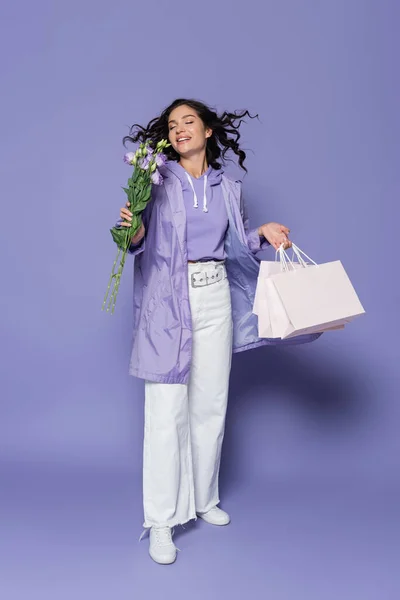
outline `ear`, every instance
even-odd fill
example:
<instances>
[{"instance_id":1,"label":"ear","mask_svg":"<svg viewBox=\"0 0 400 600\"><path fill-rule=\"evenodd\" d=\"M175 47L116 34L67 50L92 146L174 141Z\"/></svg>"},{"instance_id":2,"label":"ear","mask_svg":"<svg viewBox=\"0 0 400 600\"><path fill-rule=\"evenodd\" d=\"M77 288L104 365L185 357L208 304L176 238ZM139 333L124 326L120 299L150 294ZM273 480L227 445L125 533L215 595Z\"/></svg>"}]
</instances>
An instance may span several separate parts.
<instances>
[{"instance_id":1,"label":"ear","mask_svg":"<svg viewBox=\"0 0 400 600\"><path fill-rule=\"evenodd\" d=\"M213 130L208 128L207 130L206 128L205 135L206 133L206 138L210 138L212 136Z\"/></svg>"}]
</instances>

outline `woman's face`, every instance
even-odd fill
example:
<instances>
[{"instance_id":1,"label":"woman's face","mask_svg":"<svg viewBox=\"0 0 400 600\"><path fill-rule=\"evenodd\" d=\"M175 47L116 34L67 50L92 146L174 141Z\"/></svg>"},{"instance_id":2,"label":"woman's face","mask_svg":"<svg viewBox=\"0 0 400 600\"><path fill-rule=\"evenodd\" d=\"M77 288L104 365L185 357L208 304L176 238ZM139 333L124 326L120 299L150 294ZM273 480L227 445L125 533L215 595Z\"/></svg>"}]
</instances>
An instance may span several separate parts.
<instances>
[{"instance_id":1,"label":"woman's face","mask_svg":"<svg viewBox=\"0 0 400 600\"><path fill-rule=\"evenodd\" d=\"M212 134L212 130L206 127L201 119L195 110L186 105L183 105L176 108L170 113L168 122L169 134L169 141L177 153L183 157L186 158L199 153L205 149L206 145L206 141Z\"/></svg>"}]
</instances>

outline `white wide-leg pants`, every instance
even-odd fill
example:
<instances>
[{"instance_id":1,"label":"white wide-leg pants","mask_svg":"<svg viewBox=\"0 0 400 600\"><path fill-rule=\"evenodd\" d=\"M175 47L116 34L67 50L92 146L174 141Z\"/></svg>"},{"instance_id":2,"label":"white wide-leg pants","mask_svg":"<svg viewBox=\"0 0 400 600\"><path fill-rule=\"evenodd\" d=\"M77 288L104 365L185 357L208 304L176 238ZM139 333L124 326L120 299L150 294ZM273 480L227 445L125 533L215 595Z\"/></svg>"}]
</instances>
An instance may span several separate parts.
<instances>
[{"instance_id":1,"label":"white wide-leg pants","mask_svg":"<svg viewBox=\"0 0 400 600\"><path fill-rule=\"evenodd\" d=\"M145 418L143 475L144 527L161 526L173 526L183 524L196 517L196 513L206 512L219 503L218 480L227 404L232 351L232 320L230 290L223 263L211 262L189 264L189 292L193 329L193 343L190 379L188 385L145 382Z\"/></svg>"}]
</instances>

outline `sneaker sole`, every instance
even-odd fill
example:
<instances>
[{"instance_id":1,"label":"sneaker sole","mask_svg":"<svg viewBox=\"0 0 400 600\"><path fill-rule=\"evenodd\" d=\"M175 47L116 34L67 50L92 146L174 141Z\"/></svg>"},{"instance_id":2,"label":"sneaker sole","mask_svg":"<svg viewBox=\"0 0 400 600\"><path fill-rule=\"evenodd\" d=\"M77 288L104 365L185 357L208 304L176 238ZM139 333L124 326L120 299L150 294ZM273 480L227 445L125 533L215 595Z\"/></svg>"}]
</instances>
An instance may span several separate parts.
<instances>
[{"instance_id":1,"label":"sneaker sole","mask_svg":"<svg viewBox=\"0 0 400 600\"><path fill-rule=\"evenodd\" d=\"M150 552L152 551L149 551L149 554L153 561L157 563L157 564L166 565L173 564L176 560L177 554L172 558L163 558L157 557Z\"/></svg>"},{"instance_id":2,"label":"sneaker sole","mask_svg":"<svg viewBox=\"0 0 400 600\"><path fill-rule=\"evenodd\" d=\"M230 524L231 520L229 519L228 521L224 522L215 522L204 517L204 515L198 514L197 516L206 522L213 525L218 526L225 526Z\"/></svg>"}]
</instances>

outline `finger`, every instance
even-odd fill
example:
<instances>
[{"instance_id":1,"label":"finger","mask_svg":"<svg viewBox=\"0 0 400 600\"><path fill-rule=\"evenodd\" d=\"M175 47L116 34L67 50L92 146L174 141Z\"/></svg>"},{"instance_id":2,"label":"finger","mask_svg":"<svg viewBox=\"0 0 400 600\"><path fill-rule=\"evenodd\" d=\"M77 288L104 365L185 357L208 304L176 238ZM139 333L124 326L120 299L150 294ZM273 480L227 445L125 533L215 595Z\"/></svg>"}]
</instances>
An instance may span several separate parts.
<instances>
[{"instance_id":1,"label":"finger","mask_svg":"<svg viewBox=\"0 0 400 600\"><path fill-rule=\"evenodd\" d=\"M130 202L128 200L126 203L127 208L128 207L130 206Z\"/></svg>"},{"instance_id":2,"label":"finger","mask_svg":"<svg viewBox=\"0 0 400 600\"><path fill-rule=\"evenodd\" d=\"M123 211L121 211L120 214L121 218L126 219L124 220L132 221L132 215Z\"/></svg>"},{"instance_id":3,"label":"finger","mask_svg":"<svg viewBox=\"0 0 400 600\"><path fill-rule=\"evenodd\" d=\"M121 208L121 213L125 214L129 216L132 216L132 212L125 208Z\"/></svg>"},{"instance_id":4,"label":"finger","mask_svg":"<svg viewBox=\"0 0 400 600\"><path fill-rule=\"evenodd\" d=\"M131 223L129 223L125 221L121 223L121 226L124 227L131 227Z\"/></svg>"}]
</instances>

